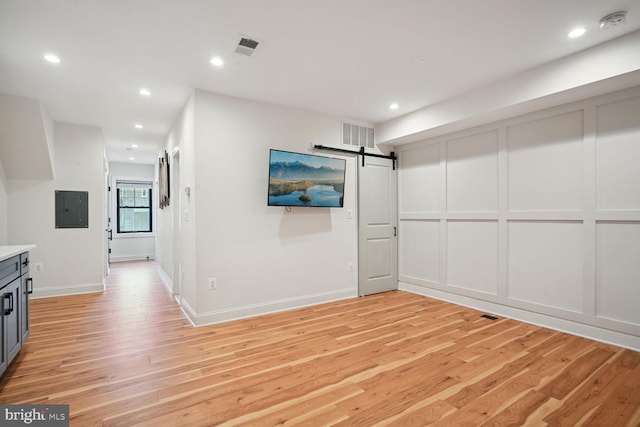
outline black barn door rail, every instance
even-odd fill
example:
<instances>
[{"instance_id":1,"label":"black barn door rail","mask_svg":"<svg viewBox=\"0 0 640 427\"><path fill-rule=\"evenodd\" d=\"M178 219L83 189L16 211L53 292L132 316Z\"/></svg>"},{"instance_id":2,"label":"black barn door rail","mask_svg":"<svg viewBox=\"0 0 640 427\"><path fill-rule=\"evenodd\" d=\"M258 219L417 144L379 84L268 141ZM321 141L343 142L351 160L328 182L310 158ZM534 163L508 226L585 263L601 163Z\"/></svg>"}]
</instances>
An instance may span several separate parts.
<instances>
[{"instance_id":1,"label":"black barn door rail","mask_svg":"<svg viewBox=\"0 0 640 427\"><path fill-rule=\"evenodd\" d=\"M397 158L394 151L389 154L391 155L385 155L365 152L364 147L361 147L359 151L355 151L344 149L324 146L322 145L314 145L313 148L315 149L331 151L353 154L358 154L362 156L362 166L365 167L365 156L374 157L380 158L391 159L393 163L393 170L397 169L396 168L396 162Z\"/></svg>"}]
</instances>

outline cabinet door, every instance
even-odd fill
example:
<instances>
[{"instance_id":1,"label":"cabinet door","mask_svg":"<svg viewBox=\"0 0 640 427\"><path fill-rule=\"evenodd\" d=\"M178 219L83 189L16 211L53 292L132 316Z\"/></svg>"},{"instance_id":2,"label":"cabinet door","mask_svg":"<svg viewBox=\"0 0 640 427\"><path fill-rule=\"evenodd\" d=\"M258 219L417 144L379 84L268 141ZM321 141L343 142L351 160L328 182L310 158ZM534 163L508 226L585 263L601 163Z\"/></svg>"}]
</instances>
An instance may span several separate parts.
<instances>
[{"instance_id":1,"label":"cabinet door","mask_svg":"<svg viewBox=\"0 0 640 427\"><path fill-rule=\"evenodd\" d=\"M6 341L6 324L4 312L5 312L5 301L4 297L5 289L3 288L0 292L0 377L5 372L8 366L8 357Z\"/></svg>"},{"instance_id":2,"label":"cabinet door","mask_svg":"<svg viewBox=\"0 0 640 427\"><path fill-rule=\"evenodd\" d=\"M29 315L29 297L32 290L32 278L28 277L28 274L26 274L21 277L21 285L20 292L21 296L20 315L21 324L22 340L23 346L30 332Z\"/></svg>"},{"instance_id":3,"label":"cabinet door","mask_svg":"<svg viewBox=\"0 0 640 427\"><path fill-rule=\"evenodd\" d=\"M7 363L10 363L20 350L22 341L22 333L20 317L21 303L22 300L20 291L21 279L16 279L5 288L3 294L3 313L5 325L6 340L5 340L7 356Z\"/></svg>"}]
</instances>

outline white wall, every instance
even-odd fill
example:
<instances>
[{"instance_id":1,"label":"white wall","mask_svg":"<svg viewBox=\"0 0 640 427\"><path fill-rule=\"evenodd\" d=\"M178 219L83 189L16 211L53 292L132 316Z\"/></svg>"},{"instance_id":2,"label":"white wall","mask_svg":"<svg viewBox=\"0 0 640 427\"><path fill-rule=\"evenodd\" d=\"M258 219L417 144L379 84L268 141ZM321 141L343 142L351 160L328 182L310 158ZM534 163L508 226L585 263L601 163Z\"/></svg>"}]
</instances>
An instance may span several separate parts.
<instances>
[{"instance_id":1,"label":"white wall","mask_svg":"<svg viewBox=\"0 0 640 427\"><path fill-rule=\"evenodd\" d=\"M640 192L640 144L640 87L534 113L412 144L399 149L400 270L401 288L634 348L640 348Z\"/></svg>"},{"instance_id":2,"label":"white wall","mask_svg":"<svg viewBox=\"0 0 640 427\"><path fill-rule=\"evenodd\" d=\"M185 310L196 324L217 322L358 295L355 273L346 271L348 262L357 263L357 230L355 220L346 218L347 208L356 211L355 158L349 156L344 209L293 208L289 214L283 208L267 207L267 188L269 147L307 153L311 142L332 146L340 141L340 119L228 97L197 90L194 95L193 120L195 127L194 138L184 138L180 147L182 186L191 188L191 198L183 198L183 294ZM218 290L208 290L207 284L210 277L217 278ZM191 255L195 258L194 265L186 262ZM190 112L183 123L190 120Z\"/></svg>"},{"instance_id":3,"label":"white wall","mask_svg":"<svg viewBox=\"0 0 640 427\"><path fill-rule=\"evenodd\" d=\"M111 249L111 262L151 259L155 259L155 234L157 226L156 212L158 211L157 195L157 191L153 192L154 196L153 201L154 208L152 213L153 225L153 232L136 234L126 233L121 234L117 233L117 197L116 184L118 180L144 181L155 182L155 166L147 164L134 164L114 162L110 162L109 167L111 182L111 204L112 234L113 238L110 243ZM154 183L154 188L158 187Z\"/></svg>"},{"instance_id":4,"label":"white wall","mask_svg":"<svg viewBox=\"0 0 640 427\"><path fill-rule=\"evenodd\" d=\"M32 268L31 273L34 280L34 297L60 295L103 290L105 221L104 216L104 167L103 160L104 146L101 129L94 127L54 123L55 178L50 181L28 180L9 180L8 214L10 227L9 244L34 244L38 246L31 252L32 265L42 263L44 268L41 273ZM89 227L76 229L55 229L55 194L56 190L88 191L89 211Z\"/></svg>"},{"instance_id":5,"label":"white wall","mask_svg":"<svg viewBox=\"0 0 640 427\"><path fill-rule=\"evenodd\" d=\"M170 206L158 210L157 219L156 242L156 258L166 275L165 279L172 285L174 293L184 299L193 303L196 299L195 270L195 232L192 221L184 221L184 215L176 215L180 217L175 222L181 230L174 229L174 214L180 206L189 211L189 202L184 192L186 186L193 187L194 177L194 161L193 157L194 137L194 95L192 94L170 131L167 139L166 150L170 155L170 175L179 170L180 187L170 185ZM175 158L172 154L179 152L180 162L188 166L180 168L173 164ZM178 277L181 273L181 268L177 265L180 258L185 266L182 270L182 282ZM178 242L178 247L174 248L174 242ZM158 155L165 155L164 151Z\"/></svg>"},{"instance_id":6,"label":"white wall","mask_svg":"<svg viewBox=\"0 0 640 427\"><path fill-rule=\"evenodd\" d=\"M8 242L8 208L7 181L2 161L0 158L0 245L6 245Z\"/></svg>"}]
</instances>

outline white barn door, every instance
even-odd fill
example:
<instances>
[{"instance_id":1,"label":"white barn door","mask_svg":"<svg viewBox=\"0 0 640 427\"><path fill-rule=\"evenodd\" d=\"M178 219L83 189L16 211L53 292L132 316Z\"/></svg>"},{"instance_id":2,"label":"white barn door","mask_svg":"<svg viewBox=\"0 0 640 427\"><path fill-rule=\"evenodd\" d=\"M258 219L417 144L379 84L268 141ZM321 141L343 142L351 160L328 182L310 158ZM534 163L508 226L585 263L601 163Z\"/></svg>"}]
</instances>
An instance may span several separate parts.
<instances>
[{"instance_id":1,"label":"white barn door","mask_svg":"<svg viewBox=\"0 0 640 427\"><path fill-rule=\"evenodd\" d=\"M361 296L398 289L397 258L397 171L393 169L393 161L389 159L365 156L365 166L359 161L358 175L359 213L359 257L358 292Z\"/></svg>"}]
</instances>

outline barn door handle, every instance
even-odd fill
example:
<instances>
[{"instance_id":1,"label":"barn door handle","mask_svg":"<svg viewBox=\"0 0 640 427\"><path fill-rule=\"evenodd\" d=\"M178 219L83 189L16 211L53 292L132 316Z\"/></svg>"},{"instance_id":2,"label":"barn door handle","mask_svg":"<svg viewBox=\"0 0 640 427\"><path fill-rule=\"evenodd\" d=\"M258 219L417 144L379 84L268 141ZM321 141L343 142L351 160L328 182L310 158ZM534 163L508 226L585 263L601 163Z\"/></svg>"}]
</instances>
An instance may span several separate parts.
<instances>
[{"instance_id":1,"label":"barn door handle","mask_svg":"<svg viewBox=\"0 0 640 427\"><path fill-rule=\"evenodd\" d=\"M394 237L397 237L397 228L395 225L393 228L394 233Z\"/></svg>"}]
</instances>

